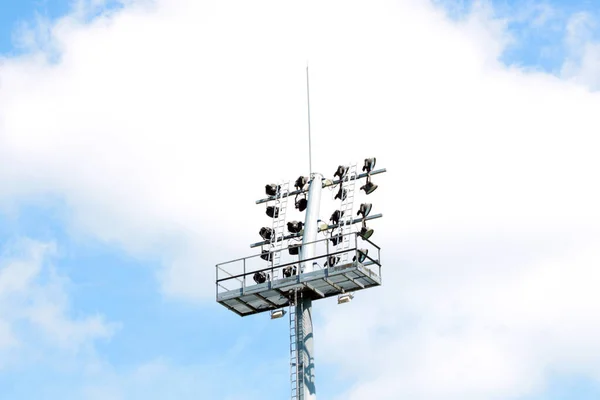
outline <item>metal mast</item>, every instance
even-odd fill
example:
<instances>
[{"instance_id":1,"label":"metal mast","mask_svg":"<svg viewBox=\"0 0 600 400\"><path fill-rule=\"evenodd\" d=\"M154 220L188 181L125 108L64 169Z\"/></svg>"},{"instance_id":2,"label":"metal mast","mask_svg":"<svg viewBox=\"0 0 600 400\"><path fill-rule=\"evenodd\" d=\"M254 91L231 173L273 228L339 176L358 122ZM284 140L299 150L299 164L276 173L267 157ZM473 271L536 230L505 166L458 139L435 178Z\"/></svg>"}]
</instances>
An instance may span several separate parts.
<instances>
[{"instance_id":1,"label":"metal mast","mask_svg":"<svg viewBox=\"0 0 600 400\"><path fill-rule=\"evenodd\" d=\"M309 150L309 178L302 176L295 182L296 190L290 191L289 182L265 185L267 197L256 201L257 205L267 203L266 214L273 219L271 227L263 227L259 233L263 241L251 244L250 248L261 247L261 252L251 256L216 264L216 301L240 316L245 316L270 311L272 319L282 318L285 313L284 307L289 306L291 400L316 400L313 322L312 317L312 301L338 295L338 304L348 303L353 297L353 292L381 285L381 267L380 248L370 240L374 231L366 226L366 221L381 218L381 214L369 215L373 204L363 202L358 213L363 218L354 218L355 183L360 179L366 178L367 183L359 189L369 195L378 187L371 182L371 176L385 172L385 169L375 170L375 158L365 159L364 173L359 174L355 162L349 166L340 165L334 174L340 179L324 179L323 174L312 172L310 118L309 75L306 65L307 89ZM332 224L319 224L321 193L323 188L340 185L336 198L341 199L340 209L336 211L330 220ZM288 234L285 234L287 202L291 196L295 196L295 207L301 212L306 211L304 223L293 221L287 224ZM354 227L356 223L363 223L360 231ZM290 244L302 237L302 244ZM318 241L319 231L326 236Z\"/></svg>"}]
</instances>

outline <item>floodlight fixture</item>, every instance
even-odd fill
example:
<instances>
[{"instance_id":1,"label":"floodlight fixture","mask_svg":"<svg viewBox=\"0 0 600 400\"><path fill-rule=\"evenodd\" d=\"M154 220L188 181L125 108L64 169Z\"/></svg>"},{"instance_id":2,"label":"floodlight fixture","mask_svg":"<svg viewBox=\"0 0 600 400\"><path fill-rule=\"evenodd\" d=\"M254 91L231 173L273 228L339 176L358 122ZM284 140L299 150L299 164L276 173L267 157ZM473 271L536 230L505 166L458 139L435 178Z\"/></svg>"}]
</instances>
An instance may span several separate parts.
<instances>
[{"instance_id":1,"label":"floodlight fixture","mask_svg":"<svg viewBox=\"0 0 600 400\"><path fill-rule=\"evenodd\" d=\"M331 267L335 265L340 261L340 257L338 256L329 256L328 259L325 264L325 267Z\"/></svg>"},{"instance_id":2,"label":"floodlight fixture","mask_svg":"<svg viewBox=\"0 0 600 400\"><path fill-rule=\"evenodd\" d=\"M291 221L287 223L287 225L288 231L291 233L299 233L301 232L303 227L303 223L298 221Z\"/></svg>"},{"instance_id":3,"label":"floodlight fixture","mask_svg":"<svg viewBox=\"0 0 600 400\"><path fill-rule=\"evenodd\" d=\"M376 161L376 158L366 158L364 161L364 165L362 169L363 173L365 171L368 173L372 172L373 168L374 169Z\"/></svg>"},{"instance_id":4,"label":"floodlight fixture","mask_svg":"<svg viewBox=\"0 0 600 400\"><path fill-rule=\"evenodd\" d=\"M283 317L285 314L285 310L283 309L278 309L280 310L275 310L271 311L271 319L275 319Z\"/></svg>"},{"instance_id":5,"label":"floodlight fixture","mask_svg":"<svg viewBox=\"0 0 600 400\"><path fill-rule=\"evenodd\" d=\"M335 246L336 246L342 241L342 237L341 233L339 234L331 237L330 240L333 244Z\"/></svg>"},{"instance_id":6,"label":"floodlight fixture","mask_svg":"<svg viewBox=\"0 0 600 400\"><path fill-rule=\"evenodd\" d=\"M292 255L298 255L301 245L299 244L295 245L292 245L288 247L289 254Z\"/></svg>"},{"instance_id":7,"label":"floodlight fixture","mask_svg":"<svg viewBox=\"0 0 600 400\"><path fill-rule=\"evenodd\" d=\"M273 232L272 228L266 227L262 227L259 232L259 234L265 241L269 241L271 240L273 236Z\"/></svg>"},{"instance_id":8,"label":"floodlight fixture","mask_svg":"<svg viewBox=\"0 0 600 400\"><path fill-rule=\"evenodd\" d=\"M295 204L295 208L302 212L306 210L308 203L307 199L305 197L298 199L298 196L296 196Z\"/></svg>"},{"instance_id":9,"label":"floodlight fixture","mask_svg":"<svg viewBox=\"0 0 600 400\"><path fill-rule=\"evenodd\" d=\"M362 204L361 204L358 213L357 211L357 215L362 215L363 218L366 218L370 213L372 208L372 204L370 203L364 203Z\"/></svg>"},{"instance_id":10,"label":"floodlight fixture","mask_svg":"<svg viewBox=\"0 0 600 400\"><path fill-rule=\"evenodd\" d=\"M263 260L268 261L272 261L273 257L273 252L271 252L267 250L262 250L262 252L260 256Z\"/></svg>"},{"instance_id":11,"label":"floodlight fixture","mask_svg":"<svg viewBox=\"0 0 600 400\"><path fill-rule=\"evenodd\" d=\"M283 268L283 273L284 277L290 277L293 275L297 275L297 269L296 265L293 265Z\"/></svg>"},{"instance_id":12,"label":"floodlight fixture","mask_svg":"<svg viewBox=\"0 0 600 400\"><path fill-rule=\"evenodd\" d=\"M349 169L349 167L347 166L339 165L334 175L334 177L339 177L340 180L344 178L347 173Z\"/></svg>"},{"instance_id":13,"label":"floodlight fixture","mask_svg":"<svg viewBox=\"0 0 600 400\"><path fill-rule=\"evenodd\" d=\"M253 280L258 284L265 283L267 279L266 275L264 272L258 271L260 272L256 272L253 276Z\"/></svg>"},{"instance_id":14,"label":"floodlight fixture","mask_svg":"<svg viewBox=\"0 0 600 400\"><path fill-rule=\"evenodd\" d=\"M339 190L334 199L340 199L343 201L346 199L347 195L347 190L342 188L342 187L341 183L340 186Z\"/></svg>"},{"instance_id":15,"label":"floodlight fixture","mask_svg":"<svg viewBox=\"0 0 600 400\"><path fill-rule=\"evenodd\" d=\"M281 309L277 309L279 310L275 310L271 311L271 319L276 319L281 318L286 314L285 310Z\"/></svg>"},{"instance_id":16,"label":"floodlight fixture","mask_svg":"<svg viewBox=\"0 0 600 400\"><path fill-rule=\"evenodd\" d=\"M366 258L368 253L368 249L359 249L358 251L357 249L358 261L359 263L363 263L364 262ZM353 261L357 261L357 256L355 255L353 259Z\"/></svg>"},{"instance_id":17,"label":"floodlight fixture","mask_svg":"<svg viewBox=\"0 0 600 400\"><path fill-rule=\"evenodd\" d=\"M364 224L359 233L359 235L363 240L367 240L373 235L374 231L373 229L369 228L365 225Z\"/></svg>"},{"instance_id":18,"label":"floodlight fixture","mask_svg":"<svg viewBox=\"0 0 600 400\"><path fill-rule=\"evenodd\" d=\"M295 187L297 190L301 190L305 187L308 182L308 178L304 176L300 176L295 182Z\"/></svg>"},{"instance_id":19,"label":"floodlight fixture","mask_svg":"<svg viewBox=\"0 0 600 400\"><path fill-rule=\"evenodd\" d=\"M350 293L343 293L338 296L338 304L341 304L348 303L352 300L354 296Z\"/></svg>"},{"instance_id":20,"label":"floodlight fixture","mask_svg":"<svg viewBox=\"0 0 600 400\"><path fill-rule=\"evenodd\" d=\"M371 194L371 193L377 189L378 185L374 184L369 180L371 179L367 179L367 183L360 188L360 190L364 190L367 195Z\"/></svg>"},{"instance_id":21,"label":"floodlight fixture","mask_svg":"<svg viewBox=\"0 0 600 400\"><path fill-rule=\"evenodd\" d=\"M271 196L275 196L280 190L280 185L272 184L267 184L265 187L265 191L267 195Z\"/></svg>"},{"instance_id":22,"label":"floodlight fixture","mask_svg":"<svg viewBox=\"0 0 600 400\"><path fill-rule=\"evenodd\" d=\"M278 218L279 214L279 207L275 206L268 206L266 209L266 213L269 217L274 218Z\"/></svg>"},{"instance_id":23,"label":"floodlight fixture","mask_svg":"<svg viewBox=\"0 0 600 400\"><path fill-rule=\"evenodd\" d=\"M339 223L340 218L344 215L344 212L339 210L337 210L333 212L330 218L330 220L334 225Z\"/></svg>"}]
</instances>

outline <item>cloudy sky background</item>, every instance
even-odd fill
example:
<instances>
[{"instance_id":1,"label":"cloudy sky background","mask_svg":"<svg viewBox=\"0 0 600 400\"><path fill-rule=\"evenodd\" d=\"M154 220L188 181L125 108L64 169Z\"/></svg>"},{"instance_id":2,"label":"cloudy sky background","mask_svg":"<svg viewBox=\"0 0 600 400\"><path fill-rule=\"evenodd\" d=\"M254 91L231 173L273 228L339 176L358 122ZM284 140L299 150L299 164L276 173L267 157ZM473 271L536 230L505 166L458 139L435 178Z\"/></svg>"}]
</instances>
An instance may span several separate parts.
<instances>
[{"instance_id":1,"label":"cloudy sky background","mask_svg":"<svg viewBox=\"0 0 600 400\"><path fill-rule=\"evenodd\" d=\"M381 187L368 198L385 217L372 223L384 263L384 287L359 293L350 305L338 306L333 298L315 304L316 393L323 399L516 399L520 400L597 399L600 395L600 188L598 184L600 109L600 5L590 1L447 1L399 0L394 2L130 0L32 1L4 0L0 11L0 397L10 399L282 399L288 395L288 337L286 320L271 321L266 314L241 319L214 301L214 264L254 253L247 245L259 240L258 229L270 221L253 201L263 196L263 184L308 173L305 65L310 64L314 169L331 177L337 165L373 156L390 172L376 178ZM329 218L334 193L325 192L322 219Z\"/></svg>"}]
</instances>

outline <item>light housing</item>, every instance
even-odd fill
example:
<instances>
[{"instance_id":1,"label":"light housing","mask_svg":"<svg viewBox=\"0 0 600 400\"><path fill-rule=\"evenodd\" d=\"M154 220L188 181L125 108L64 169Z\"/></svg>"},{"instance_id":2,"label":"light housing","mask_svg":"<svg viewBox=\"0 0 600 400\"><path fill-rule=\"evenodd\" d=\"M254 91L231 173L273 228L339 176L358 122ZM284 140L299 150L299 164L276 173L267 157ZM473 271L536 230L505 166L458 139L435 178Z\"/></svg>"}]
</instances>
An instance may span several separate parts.
<instances>
[{"instance_id":1,"label":"light housing","mask_svg":"<svg viewBox=\"0 0 600 400\"><path fill-rule=\"evenodd\" d=\"M292 221L287 223L287 228L290 233L299 233L302 231L303 227L303 223L298 221Z\"/></svg>"},{"instance_id":2,"label":"light housing","mask_svg":"<svg viewBox=\"0 0 600 400\"><path fill-rule=\"evenodd\" d=\"M325 264L325 267L331 267L335 265L340 261L340 257L338 256L329 256Z\"/></svg>"},{"instance_id":3,"label":"light housing","mask_svg":"<svg viewBox=\"0 0 600 400\"><path fill-rule=\"evenodd\" d=\"M303 189L306 184L308 183L308 178L303 176L300 176L295 182L295 187L298 191L299 190Z\"/></svg>"},{"instance_id":4,"label":"light housing","mask_svg":"<svg viewBox=\"0 0 600 400\"><path fill-rule=\"evenodd\" d=\"M292 245L288 247L289 254L292 255L298 255L300 250L301 244L296 244L298 245Z\"/></svg>"},{"instance_id":5,"label":"light housing","mask_svg":"<svg viewBox=\"0 0 600 400\"><path fill-rule=\"evenodd\" d=\"M357 249L358 261L358 262L362 264L365 260L368 254L368 249L359 249L358 251ZM357 257L356 254L353 258L353 261L357 261Z\"/></svg>"},{"instance_id":6,"label":"light housing","mask_svg":"<svg viewBox=\"0 0 600 400\"><path fill-rule=\"evenodd\" d=\"M370 213L372 208L372 204L370 203L365 203L361 204L359 209L357 213L357 215L362 215L363 218L366 218Z\"/></svg>"},{"instance_id":7,"label":"light housing","mask_svg":"<svg viewBox=\"0 0 600 400\"><path fill-rule=\"evenodd\" d=\"M353 294L349 293L344 293L339 295L338 296L338 304L340 304L349 303L353 298L354 297Z\"/></svg>"},{"instance_id":8,"label":"light housing","mask_svg":"<svg viewBox=\"0 0 600 400\"><path fill-rule=\"evenodd\" d=\"M279 212L279 207L275 206L268 206L266 209L266 213L269 217L274 218L278 218Z\"/></svg>"},{"instance_id":9,"label":"light housing","mask_svg":"<svg viewBox=\"0 0 600 400\"><path fill-rule=\"evenodd\" d=\"M376 158L366 158L364 161L364 165L362 169L363 173L365 170L368 174L369 173L375 168L376 161Z\"/></svg>"},{"instance_id":10,"label":"light housing","mask_svg":"<svg viewBox=\"0 0 600 400\"><path fill-rule=\"evenodd\" d=\"M267 184L265 187L265 191L267 195L271 196L275 196L280 190L280 185L272 184Z\"/></svg>"},{"instance_id":11,"label":"light housing","mask_svg":"<svg viewBox=\"0 0 600 400\"><path fill-rule=\"evenodd\" d=\"M341 242L343 237L342 237L341 233L331 237L330 240L333 244L335 246L336 246Z\"/></svg>"},{"instance_id":12,"label":"light housing","mask_svg":"<svg viewBox=\"0 0 600 400\"><path fill-rule=\"evenodd\" d=\"M334 177L339 177L340 180L344 178L344 177L347 173L349 169L349 167L347 166L339 165L334 175Z\"/></svg>"},{"instance_id":13,"label":"light housing","mask_svg":"<svg viewBox=\"0 0 600 400\"><path fill-rule=\"evenodd\" d=\"M273 252L271 252L267 250L262 250L262 252L260 256L263 260L271 262L273 258Z\"/></svg>"},{"instance_id":14,"label":"light housing","mask_svg":"<svg viewBox=\"0 0 600 400\"><path fill-rule=\"evenodd\" d=\"M306 210L307 206L308 203L306 198L304 196L303 198L297 199L296 198L295 204L295 208L302 212Z\"/></svg>"},{"instance_id":15,"label":"light housing","mask_svg":"<svg viewBox=\"0 0 600 400\"><path fill-rule=\"evenodd\" d=\"M374 184L373 184L368 178L366 184L361 187L360 190L364 190L367 195L371 194L374 191L378 188L378 185Z\"/></svg>"},{"instance_id":16,"label":"light housing","mask_svg":"<svg viewBox=\"0 0 600 400\"><path fill-rule=\"evenodd\" d=\"M337 210L333 212L330 218L330 222L331 220L333 224L336 225L338 224L340 219L344 214L344 212L339 210Z\"/></svg>"},{"instance_id":17,"label":"light housing","mask_svg":"<svg viewBox=\"0 0 600 400\"><path fill-rule=\"evenodd\" d=\"M369 228L365 225L360 229L359 235L363 240L367 240L373 235L374 231L373 229Z\"/></svg>"},{"instance_id":18,"label":"light housing","mask_svg":"<svg viewBox=\"0 0 600 400\"><path fill-rule=\"evenodd\" d=\"M297 275L297 269L296 265L292 265L284 268L283 269L283 276L288 278L292 276L293 275Z\"/></svg>"},{"instance_id":19,"label":"light housing","mask_svg":"<svg viewBox=\"0 0 600 400\"><path fill-rule=\"evenodd\" d=\"M260 271L254 274L253 279L257 284L265 283L267 279L267 277L265 273Z\"/></svg>"},{"instance_id":20,"label":"light housing","mask_svg":"<svg viewBox=\"0 0 600 400\"><path fill-rule=\"evenodd\" d=\"M339 190L334 199L340 199L343 201L346 199L347 195L347 190L342 188L342 187L341 183L340 186Z\"/></svg>"},{"instance_id":21,"label":"light housing","mask_svg":"<svg viewBox=\"0 0 600 400\"><path fill-rule=\"evenodd\" d=\"M273 232L272 228L266 227L262 227L259 232L259 234L265 241L269 241L271 240L273 236Z\"/></svg>"},{"instance_id":22,"label":"light housing","mask_svg":"<svg viewBox=\"0 0 600 400\"><path fill-rule=\"evenodd\" d=\"M282 309L277 309L279 310L275 310L271 311L271 319L275 319L282 318L286 313L286 311Z\"/></svg>"}]
</instances>

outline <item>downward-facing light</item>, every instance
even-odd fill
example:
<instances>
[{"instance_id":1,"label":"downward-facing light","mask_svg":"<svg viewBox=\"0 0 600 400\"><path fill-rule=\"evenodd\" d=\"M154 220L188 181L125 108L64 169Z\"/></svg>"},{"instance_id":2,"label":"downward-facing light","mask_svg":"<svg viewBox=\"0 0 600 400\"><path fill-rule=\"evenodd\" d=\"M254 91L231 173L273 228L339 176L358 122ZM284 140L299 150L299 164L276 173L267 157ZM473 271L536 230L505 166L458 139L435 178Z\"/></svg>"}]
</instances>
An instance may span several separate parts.
<instances>
[{"instance_id":1,"label":"downward-facing light","mask_svg":"<svg viewBox=\"0 0 600 400\"><path fill-rule=\"evenodd\" d=\"M371 193L377 189L378 185L374 184L369 180L368 180L366 184L361 187L360 190L364 190L367 195L371 194Z\"/></svg>"},{"instance_id":2,"label":"downward-facing light","mask_svg":"<svg viewBox=\"0 0 600 400\"><path fill-rule=\"evenodd\" d=\"M341 304L348 303L352 300L354 296L352 294L348 293L343 293L345 294L340 294L338 297L338 304Z\"/></svg>"},{"instance_id":3,"label":"downward-facing light","mask_svg":"<svg viewBox=\"0 0 600 400\"><path fill-rule=\"evenodd\" d=\"M334 199L340 199L343 201L346 199L347 195L347 190L342 188L341 184L339 190Z\"/></svg>"},{"instance_id":4,"label":"downward-facing light","mask_svg":"<svg viewBox=\"0 0 600 400\"><path fill-rule=\"evenodd\" d=\"M263 250L260 256L263 260L268 261L272 261L273 257L273 253L268 251L269 250Z\"/></svg>"},{"instance_id":5,"label":"downward-facing light","mask_svg":"<svg viewBox=\"0 0 600 400\"><path fill-rule=\"evenodd\" d=\"M296 244L298 245L293 245L289 246L288 250L290 255L297 255L299 254L299 250L301 246L300 244Z\"/></svg>"},{"instance_id":6,"label":"downward-facing light","mask_svg":"<svg viewBox=\"0 0 600 400\"><path fill-rule=\"evenodd\" d=\"M274 218L278 218L279 214L279 208L275 206L268 206L266 209L266 213L269 217Z\"/></svg>"},{"instance_id":7,"label":"downward-facing light","mask_svg":"<svg viewBox=\"0 0 600 400\"><path fill-rule=\"evenodd\" d=\"M374 231L375 230L368 228L366 225L362 227L359 233L359 235L362 239L367 240L373 235Z\"/></svg>"},{"instance_id":8,"label":"downward-facing light","mask_svg":"<svg viewBox=\"0 0 600 400\"><path fill-rule=\"evenodd\" d=\"M286 313L285 310L281 309L277 310L275 310L271 311L271 319L277 319L283 317L285 314Z\"/></svg>"}]
</instances>

